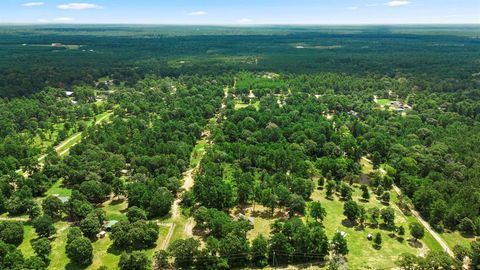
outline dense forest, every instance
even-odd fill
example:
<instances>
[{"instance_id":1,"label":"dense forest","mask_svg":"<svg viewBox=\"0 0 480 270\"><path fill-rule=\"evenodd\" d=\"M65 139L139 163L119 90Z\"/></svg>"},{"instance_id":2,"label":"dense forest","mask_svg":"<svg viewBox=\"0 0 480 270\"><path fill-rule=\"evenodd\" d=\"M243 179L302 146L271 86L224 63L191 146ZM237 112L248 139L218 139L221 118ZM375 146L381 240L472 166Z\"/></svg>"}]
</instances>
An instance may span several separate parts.
<instances>
[{"instance_id":1,"label":"dense forest","mask_svg":"<svg viewBox=\"0 0 480 270\"><path fill-rule=\"evenodd\" d=\"M189 27L1 26L0 38L0 269L220 269L306 265L328 269L388 269L396 267L408 269L480 269L480 106L479 33L467 25L463 28L389 27L271 27L267 28Z\"/></svg>"}]
</instances>

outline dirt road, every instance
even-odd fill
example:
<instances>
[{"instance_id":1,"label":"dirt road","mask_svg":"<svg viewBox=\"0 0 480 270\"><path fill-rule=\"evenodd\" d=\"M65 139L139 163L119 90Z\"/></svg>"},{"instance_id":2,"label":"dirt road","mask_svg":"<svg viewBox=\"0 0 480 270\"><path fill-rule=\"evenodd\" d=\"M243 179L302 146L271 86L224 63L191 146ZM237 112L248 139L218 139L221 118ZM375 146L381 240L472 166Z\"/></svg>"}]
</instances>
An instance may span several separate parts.
<instances>
[{"instance_id":1,"label":"dirt road","mask_svg":"<svg viewBox=\"0 0 480 270\"><path fill-rule=\"evenodd\" d=\"M434 238L440 245L444 251L450 255L452 257L454 257L454 254L447 244L441 237L441 236L436 233L431 227L428 222L424 220L420 214L415 210L414 209L410 209L411 212L416 218L425 228ZM402 193L399 187L394 184L393 187L398 196L402 195Z\"/></svg>"}]
</instances>

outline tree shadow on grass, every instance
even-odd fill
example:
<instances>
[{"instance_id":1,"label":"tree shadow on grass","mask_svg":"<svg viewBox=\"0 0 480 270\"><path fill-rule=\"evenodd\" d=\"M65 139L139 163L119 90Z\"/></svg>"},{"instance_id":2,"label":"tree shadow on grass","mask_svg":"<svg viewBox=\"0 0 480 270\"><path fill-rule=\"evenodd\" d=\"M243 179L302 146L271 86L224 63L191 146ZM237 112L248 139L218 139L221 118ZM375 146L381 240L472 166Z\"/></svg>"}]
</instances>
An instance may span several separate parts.
<instances>
[{"instance_id":1,"label":"tree shadow on grass","mask_svg":"<svg viewBox=\"0 0 480 270\"><path fill-rule=\"evenodd\" d=\"M80 270L85 269L89 266L87 265L79 265L73 262L69 262L66 266L65 269L68 270Z\"/></svg>"},{"instance_id":2,"label":"tree shadow on grass","mask_svg":"<svg viewBox=\"0 0 480 270\"><path fill-rule=\"evenodd\" d=\"M125 199L124 197L118 197L120 198L116 198L111 201L110 205L117 205L122 203L126 200Z\"/></svg>"},{"instance_id":3,"label":"tree shadow on grass","mask_svg":"<svg viewBox=\"0 0 480 270\"><path fill-rule=\"evenodd\" d=\"M476 237L475 235L471 233L461 232L460 231L460 235L465 238L471 239L475 239Z\"/></svg>"},{"instance_id":4,"label":"tree shadow on grass","mask_svg":"<svg viewBox=\"0 0 480 270\"><path fill-rule=\"evenodd\" d=\"M409 239L407 240L409 245L414 248L422 248L423 246L423 244L419 241L415 239Z\"/></svg>"},{"instance_id":5,"label":"tree shadow on grass","mask_svg":"<svg viewBox=\"0 0 480 270\"><path fill-rule=\"evenodd\" d=\"M108 253L118 256L122 254L123 251L117 248L112 244L112 246L111 244L107 250Z\"/></svg>"},{"instance_id":6,"label":"tree shadow on grass","mask_svg":"<svg viewBox=\"0 0 480 270\"><path fill-rule=\"evenodd\" d=\"M377 250L380 250L381 249L381 245L373 244L373 248Z\"/></svg>"},{"instance_id":7,"label":"tree shadow on grass","mask_svg":"<svg viewBox=\"0 0 480 270\"><path fill-rule=\"evenodd\" d=\"M355 223L354 223L347 219L343 219L341 223L344 226L348 228L351 228L355 226Z\"/></svg>"}]
</instances>

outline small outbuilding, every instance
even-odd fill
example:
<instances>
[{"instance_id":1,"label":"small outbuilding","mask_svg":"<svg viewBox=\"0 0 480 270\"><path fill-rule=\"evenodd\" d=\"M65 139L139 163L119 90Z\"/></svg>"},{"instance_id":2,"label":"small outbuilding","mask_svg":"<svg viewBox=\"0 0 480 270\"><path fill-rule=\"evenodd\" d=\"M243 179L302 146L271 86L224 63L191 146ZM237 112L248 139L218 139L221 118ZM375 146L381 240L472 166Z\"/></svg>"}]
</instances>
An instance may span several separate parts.
<instances>
[{"instance_id":1,"label":"small outbuilding","mask_svg":"<svg viewBox=\"0 0 480 270\"><path fill-rule=\"evenodd\" d=\"M101 231L97 234L97 238L104 238L106 235L106 231L103 230Z\"/></svg>"},{"instance_id":2,"label":"small outbuilding","mask_svg":"<svg viewBox=\"0 0 480 270\"><path fill-rule=\"evenodd\" d=\"M367 236L368 241L369 240L372 240L373 239L373 235L369 233Z\"/></svg>"},{"instance_id":3,"label":"small outbuilding","mask_svg":"<svg viewBox=\"0 0 480 270\"><path fill-rule=\"evenodd\" d=\"M118 223L118 220L109 220L105 225L105 229L106 231L110 231L113 226Z\"/></svg>"}]
</instances>

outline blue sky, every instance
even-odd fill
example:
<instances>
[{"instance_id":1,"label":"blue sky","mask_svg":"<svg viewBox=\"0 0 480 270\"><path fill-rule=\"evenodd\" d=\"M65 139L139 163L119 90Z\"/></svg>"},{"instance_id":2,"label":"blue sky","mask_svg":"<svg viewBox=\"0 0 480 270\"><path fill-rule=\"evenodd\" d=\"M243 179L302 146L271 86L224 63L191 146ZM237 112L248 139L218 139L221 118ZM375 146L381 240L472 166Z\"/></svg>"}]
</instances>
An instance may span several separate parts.
<instances>
[{"instance_id":1,"label":"blue sky","mask_svg":"<svg viewBox=\"0 0 480 270\"><path fill-rule=\"evenodd\" d=\"M78 0L69 1L51 0L34 0L30 1L8 0L0 0L0 23L102 23L163 24L395 24L440 23L480 23L480 0L133 0L91 0L86 1Z\"/></svg>"}]
</instances>

